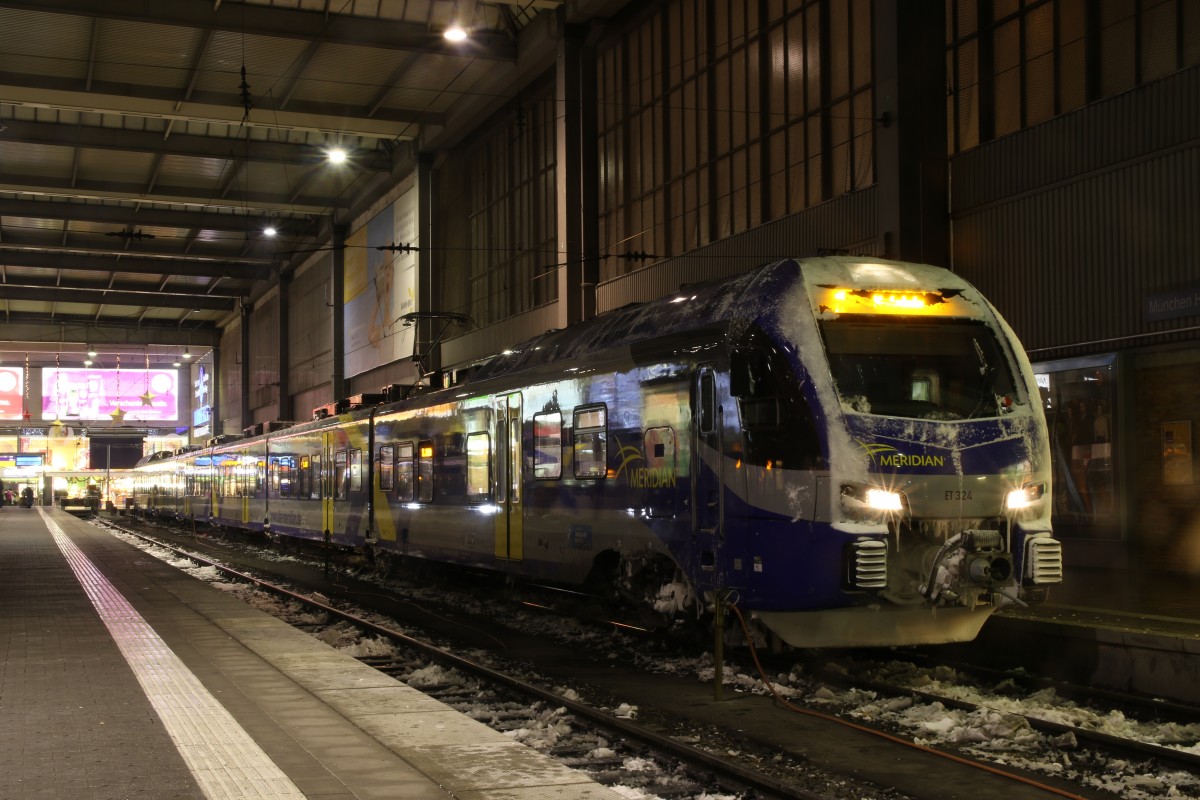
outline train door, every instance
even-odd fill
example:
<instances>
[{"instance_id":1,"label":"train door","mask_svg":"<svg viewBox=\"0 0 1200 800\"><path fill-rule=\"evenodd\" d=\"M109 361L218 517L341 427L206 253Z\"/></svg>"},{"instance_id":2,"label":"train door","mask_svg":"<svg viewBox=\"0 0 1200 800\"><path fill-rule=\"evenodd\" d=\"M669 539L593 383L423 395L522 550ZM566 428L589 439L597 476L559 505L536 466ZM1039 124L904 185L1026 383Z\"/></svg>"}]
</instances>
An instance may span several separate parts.
<instances>
[{"instance_id":1,"label":"train door","mask_svg":"<svg viewBox=\"0 0 1200 800\"><path fill-rule=\"evenodd\" d=\"M495 556L502 559L519 560L523 559L523 523L522 510L523 504L522 489L521 394L515 393L493 398L495 444L493 470L495 485L495 501L499 511L495 516Z\"/></svg>"},{"instance_id":2,"label":"train door","mask_svg":"<svg viewBox=\"0 0 1200 800\"><path fill-rule=\"evenodd\" d=\"M319 484L319 490L322 513L321 531L327 540L332 536L334 529L334 446L335 436L333 431L324 431L320 433L321 439L321 451L315 466L319 474L316 478Z\"/></svg>"},{"instance_id":3,"label":"train door","mask_svg":"<svg viewBox=\"0 0 1200 800\"><path fill-rule=\"evenodd\" d=\"M694 372L692 408L692 495L691 500L693 533L700 562L701 588L717 588L721 584L717 572L717 554L723 538L721 430L718 418L715 375L711 367L704 367Z\"/></svg>"}]
</instances>

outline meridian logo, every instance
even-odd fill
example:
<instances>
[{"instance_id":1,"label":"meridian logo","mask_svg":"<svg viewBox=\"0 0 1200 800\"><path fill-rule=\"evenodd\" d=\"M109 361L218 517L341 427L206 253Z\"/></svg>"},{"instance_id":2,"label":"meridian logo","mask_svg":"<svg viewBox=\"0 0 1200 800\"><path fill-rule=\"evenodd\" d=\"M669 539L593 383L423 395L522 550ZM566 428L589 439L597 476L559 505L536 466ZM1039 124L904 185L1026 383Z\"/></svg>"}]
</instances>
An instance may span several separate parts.
<instances>
[{"instance_id":1,"label":"meridian logo","mask_svg":"<svg viewBox=\"0 0 1200 800\"><path fill-rule=\"evenodd\" d=\"M614 436L621 462L614 474L615 478L625 473L628 485L634 488L649 488L653 489L677 486L675 471L673 467L660 467L656 468L636 467L630 466L633 462L645 460L640 449L632 445L622 446L618 438Z\"/></svg>"},{"instance_id":2,"label":"meridian logo","mask_svg":"<svg viewBox=\"0 0 1200 800\"><path fill-rule=\"evenodd\" d=\"M897 448L890 445L866 442L856 439L858 444L877 466L897 468L906 467L944 467L946 457L937 455L915 454L908 454L900 452Z\"/></svg>"}]
</instances>

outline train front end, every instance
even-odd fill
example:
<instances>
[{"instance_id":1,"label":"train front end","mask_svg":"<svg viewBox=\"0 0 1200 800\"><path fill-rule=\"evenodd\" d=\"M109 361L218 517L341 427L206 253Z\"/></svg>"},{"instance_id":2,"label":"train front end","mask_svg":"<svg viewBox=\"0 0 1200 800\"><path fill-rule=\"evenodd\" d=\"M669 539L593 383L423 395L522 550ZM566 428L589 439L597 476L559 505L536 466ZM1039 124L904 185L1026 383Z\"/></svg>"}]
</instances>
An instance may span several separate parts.
<instances>
[{"instance_id":1,"label":"train front end","mask_svg":"<svg viewBox=\"0 0 1200 800\"><path fill-rule=\"evenodd\" d=\"M805 263L800 281L810 314L798 313L784 332L801 355L811 393L825 420L828 473L824 534L830 537L825 550L838 565L836 593L846 604L806 620L766 611L761 620L790 644L805 646L928 644L972 640L993 610L1008 604L1041 600L1047 587L1062 580L1061 546L1052 536L1050 449L1038 392L1024 350L996 311L971 285L944 269L918 265L841 258Z\"/></svg>"}]
</instances>

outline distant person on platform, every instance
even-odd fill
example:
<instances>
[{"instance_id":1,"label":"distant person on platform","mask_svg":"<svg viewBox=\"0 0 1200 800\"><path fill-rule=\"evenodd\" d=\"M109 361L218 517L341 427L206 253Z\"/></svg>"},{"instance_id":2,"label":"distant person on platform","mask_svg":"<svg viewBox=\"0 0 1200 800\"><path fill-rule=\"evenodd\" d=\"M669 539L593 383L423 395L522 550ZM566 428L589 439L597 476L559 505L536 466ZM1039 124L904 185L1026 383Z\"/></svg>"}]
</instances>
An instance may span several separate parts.
<instances>
[{"instance_id":1,"label":"distant person on platform","mask_svg":"<svg viewBox=\"0 0 1200 800\"><path fill-rule=\"evenodd\" d=\"M34 493L32 487L26 486L22 491L22 498L26 508L32 508L34 500Z\"/></svg>"}]
</instances>

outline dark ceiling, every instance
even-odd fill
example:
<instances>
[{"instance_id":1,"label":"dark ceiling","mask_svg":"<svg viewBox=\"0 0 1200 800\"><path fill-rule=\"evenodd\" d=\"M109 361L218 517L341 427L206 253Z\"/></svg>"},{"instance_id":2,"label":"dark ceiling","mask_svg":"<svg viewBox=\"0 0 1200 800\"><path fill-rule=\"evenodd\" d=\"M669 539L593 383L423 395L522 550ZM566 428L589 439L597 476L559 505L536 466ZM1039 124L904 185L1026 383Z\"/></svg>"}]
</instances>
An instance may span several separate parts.
<instances>
[{"instance_id":1,"label":"dark ceiling","mask_svg":"<svg viewBox=\"0 0 1200 800\"><path fill-rule=\"evenodd\" d=\"M518 76L553 63L555 32L567 14L583 22L622 3L531 0L510 3L463 0L82 0L0 2L0 351L20 349L14 341L176 342L213 331L323 235L332 221L347 221L404 177L414 153L448 147L513 96ZM456 15L473 30L467 42L453 46L440 35ZM337 145L349 152L345 164L330 164L326 151Z\"/></svg>"}]
</instances>

